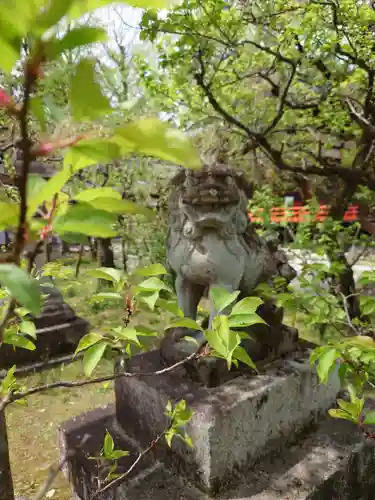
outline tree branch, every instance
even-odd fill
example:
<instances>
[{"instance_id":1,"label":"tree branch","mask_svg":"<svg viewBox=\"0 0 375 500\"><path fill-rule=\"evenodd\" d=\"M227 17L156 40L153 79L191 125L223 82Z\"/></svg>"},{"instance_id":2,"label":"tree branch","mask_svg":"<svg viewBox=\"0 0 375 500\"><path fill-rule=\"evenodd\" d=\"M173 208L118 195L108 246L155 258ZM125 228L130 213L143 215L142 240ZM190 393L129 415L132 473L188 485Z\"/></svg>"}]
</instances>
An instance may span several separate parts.
<instances>
[{"instance_id":1,"label":"tree branch","mask_svg":"<svg viewBox=\"0 0 375 500\"><path fill-rule=\"evenodd\" d=\"M6 408L10 404L16 401L35 394L57 388L72 388L112 381L120 378L143 377L161 376L187 364L203 356L206 341L194 353L170 366L157 371L151 372L131 373L133 372L121 372L114 374L97 378L79 381L59 381L39 386L28 390L17 392L9 392L0 402L0 412Z\"/></svg>"}]
</instances>

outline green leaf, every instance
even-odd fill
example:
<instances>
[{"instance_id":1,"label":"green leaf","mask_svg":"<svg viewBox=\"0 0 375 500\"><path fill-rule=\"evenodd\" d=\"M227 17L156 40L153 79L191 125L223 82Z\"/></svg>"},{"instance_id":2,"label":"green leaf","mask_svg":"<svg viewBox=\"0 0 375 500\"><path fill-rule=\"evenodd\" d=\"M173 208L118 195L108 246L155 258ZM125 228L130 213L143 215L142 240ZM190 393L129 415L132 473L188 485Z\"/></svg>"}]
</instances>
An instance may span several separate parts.
<instances>
[{"instance_id":1,"label":"green leaf","mask_svg":"<svg viewBox=\"0 0 375 500\"><path fill-rule=\"evenodd\" d=\"M126 150L136 153L141 153L145 155L159 158L173 163L178 165L182 165L188 168L200 168L201 162L195 149L188 138L178 130L170 128L167 124L153 118L146 118L130 124L115 131L114 139Z\"/></svg>"},{"instance_id":2,"label":"green leaf","mask_svg":"<svg viewBox=\"0 0 375 500\"><path fill-rule=\"evenodd\" d=\"M21 333L26 334L36 339L36 327L34 323L30 321L22 321L20 324L19 328Z\"/></svg>"},{"instance_id":3,"label":"green leaf","mask_svg":"<svg viewBox=\"0 0 375 500\"><path fill-rule=\"evenodd\" d=\"M112 160L121 156L122 152L119 144L110 139L93 139L89 140L83 140L70 148L69 149L64 158L64 172L67 172L68 178L74 173L90 165L110 163Z\"/></svg>"},{"instance_id":4,"label":"green leaf","mask_svg":"<svg viewBox=\"0 0 375 500\"><path fill-rule=\"evenodd\" d=\"M168 446L171 447L173 438L176 434L176 429L172 428L168 430L165 435L165 438Z\"/></svg>"},{"instance_id":5,"label":"green leaf","mask_svg":"<svg viewBox=\"0 0 375 500\"><path fill-rule=\"evenodd\" d=\"M237 346L233 353L233 358L237 359L243 363L249 366L255 370L257 371L256 365L255 364L250 357L244 348L240 346Z\"/></svg>"},{"instance_id":6,"label":"green leaf","mask_svg":"<svg viewBox=\"0 0 375 500\"><path fill-rule=\"evenodd\" d=\"M195 330L203 331L202 327L194 320L190 318L186 317L177 320L170 323L167 329L172 328L183 327Z\"/></svg>"},{"instance_id":7,"label":"green leaf","mask_svg":"<svg viewBox=\"0 0 375 500\"><path fill-rule=\"evenodd\" d=\"M9 228L14 227L18 224L19 205L18 203L8 202L0 202L0 230L8 229Z\"/></svg>"},{"instance_id":8,"label":"green leaf","mask_svg":"<svg viewBox=\"0 0 375 500\"><path fill-rule=\"evenodd\" d=\"M102 293L95 294L92 298L92 300L100 301L105 300L118 300L123 298L121 294L112 292L100 292Z\"/></svg>"},{"instance_id":9,"label":"green leaf","mask_svg":"<svg viewBox=\"0 0 375 500\"><path fill-rule=\"evenodd\" d=\"M363 409L364 403L364 399L362 398L356 398L350 402L340 399L337 400L337 403L340 408L348 413L352 415L355 420L358 420L360 416Z\"/></svg>"},{"instance_id":10,"label":"green leaf","mask_svg":"<svg viewBox=\"0 0 375 500\"><path fill-rule=\"evenodd\" d=\"M114 450L111 454L110 458L113 460L118 460L124 457L129 456L129 452L128 451L118 450Z\"/></svg>"},{"instance_id":11,"label":"green leaf","mask_svg":"<svg viewBox=\"0 0 375 500\"><path fill-rule=\"evenodd\" d=\"M71 6L76 0L64 0L62 3L61 0L52 0L49 2L44 2L45 5L49 4L36 19L34 25L33 24L34 31L41 34L45 32L56 25L68 12Z\"/></svg>"},{"instance_id":12,"label":"green leaf","mask_svg":"<svg viewBox=\"0 0 375 500\"><path fill-rule=\"evenodd\" d=\"M158 307L164 310L169 312L175 316L180 317L184 317L184 313L183 312L179 307L177 301L173 300L168 301L168 300L161 299L159 298L156 304L157 306Z\"/></svg>"},{"instance_id":13,"label":"green leaf","mask_svg":"<svg viewBox=\"0 0 375 500\"><path fill-rule=\"evenodd\" d=\"M115 224L117 219L115 215L101 210L96 210L92 205L81 203L76 205L70 206L66 212L56 216L53 223L53 231L62 235L65 233L80 233L88 236L108 238L116 236L116 231L112 228Z\"/></svg>"},{"instance_id":14,"label":"green leaf","mask_svg":"<svg viewBox=\"0 0 375 500\"><path fill-rule=\"evenodd\" d=\"M45 110L42 99L38 96L33 96L30 100L30 109L32 113L38 121L42 132L46 132L47 124Z\"/></svg>"},{"instance_id":15,"label":"green leaf","mask_svg":"<svg viewBox=\"0 0 375 500\"><path fill-rule=\"evenodd\" d=\"M35 174L32 174L28 176L27 184L27 188L28 198L33 198L46 184L46 180L44 179L39 175Z\"/></svg>"},{"instance_id":16,"label":"green leaf","mask_svg":"<svg viewBox=\"0 0 375 500\"><path fill-rule=\"evenodd\" d=\"M20 54L21 38L17 39L13 42L2 37L0 37L0 69L9 74L12 70L16 63L20 58Z\"/></svg>"},{"instance_id":17,"label":"green leaf","mask_svg":"<svg viewBox=\"0 0 375 500\"><path fill-rule=\"evenodd\" d=\"M77 66L75 73L72 78L71 83L70 100L72 108L72 113L74 120L78 122L88 120L96 119L108 113L112 110L108 100L102 93L100 86L95 80L96 76L95 71L95 61L88 59L81 59Z\"/></svg>"},{"instance_id":18,"label":"green leaf","mask_svg":"<svg viewBox=\"0 0 375 500\"><path fill-rule=\"evenodd\" d=\"M75 351L75 354L83 350L85 350L104 339L103 338L102 334L96 333L90 333L81 338L81 339Z\"/></svg>"},{"instance_id":19,"label":"green leaf","mask_svg":"<svg viewBox=\"0 0 375 500\"><path fill-rule=\"evenodd\" d=\"M340 409L331 409L327 411L332 418L343 419L356 423L356 419L346 412Z\"/></svg>"},{"instance_id":20,"label":"green leaf","mask_svg":"<svg viewBox=\"0 0 375 500\"><path fill-rule=\"evenodd\" d=\"M155 305L159 297L159 290L157 290L153 292L146 291L148 292L143 292L137 295L140 300L147 304L149 308L153 311L154 311L155 307Z\"/></svg>"},{"instance_id":21,"label":"green leaf","mask_svg":"<svg viewBox=\"0 0 375 500\"><path fill-rule=\"evenodd\" d=\"M331 348L327 350L319 357L317 367L317 373L321 383L326 383L328 380L330 374L336 365L336 360L339 358L340 354L335 348Z\"/></svg>"},{"instance_id":22,"label":"green leaf","mask_svg":"<svg viewBox=\"0 0 375 500\"><path fill-rule=\"evenodd\" d=\"M52 200L55 194L59 192L74 172L67 169L60 171L53 176L40 190L33 198L30 198L28 204L28 210L27 215L29 219L34 215L38 207L43 204L44 201L48 201Z\"/></svg>"},{"instance_id":23,"label":"green leaf","mask_svg":"<svg viewBox=\"0 0 375 500\"><path fill-rule=\"evenodd\" d=\"M186 424L191 418L193 414L192 410L187 407L187 405L186 400L181 400L177 402L173 411L173 426L182 426Z\"/></svg>"},{"instance_id":24,"label":"green leaf","mask_svg":"<svg viewBox=\"0 0 375 500\"><path fill-rule=\"evenodd\" d=\"M257 297L246 297L234 305L234 306L231 312L231 316L233 315L237 315L250 314L255 313L258 308L263 302L263 300Z\"/></svg>"},{"instance_id":25,"label":"green leaf","mask_svg":"<svg viewBox=\"0 0 375 500\"><path fill-rule=\"evenodd\" d=\"M171 416L172 412L172 404L170 400L169 400L166 406L166 410L165 414L168 416Z\"/></svg>"},{"instance_id":26,"label":"green leaf","mask_svg":"<svg viewBox=\"0 0 375 500\"><path fill-rule=\"evenodd\" d=\"M114 441L110 433L107 430L104 441L103 452L105 457L108 458L110 457L114 449Z\"/></svg>"},{"instance_id":27,"label":"green leaf","mask_svg":"<svg viewBox=\"0 0 375 500\"><path fill-rule=\"evenodd\" d=\"M108 345L108 342L102 342L98 343L89 348L85 353L83 359L84 371L85 375L89 377L92 373L102 358L106 349Z\"/></svg>"},{"instance_id":28,"label":"green leaf","mask_svg":"<svg viewBox=\"0 0 375 500\"><path fill-rule=\"evenodd\" d=\"M16 369L16 365L13 365L7 372L6 376L3 379L0 385L0 394L7 394L12 387L16 382L16 378L14 375Z\"/></svg>"},{"instance_id":29,"label":"green leaf","mask_svg":"<svg viewBox=\"0 0 375 500\"><path fill-rule=\"evenodd\" d=\"M372 349L375 348L375 342L373 338L368 336L355 336L343 341L341 344L345 346L352 346L359 347L368 348Z\"/></svg>"},{"instance_id":30,"label":"green leaf","mask_svg":"<svg viewBox=\"0 0 375 500\"><path fill-rule=\"evenodd\" d=\"M23 306L30 310L33 315L38 316L41 311L41 293L39 283L24 270L13 264L0 264L0 283L8 289L12 297Z\"/></svg>"},{"instance_id":31,"label":"green leaf","mask_svg":"<svg viewBox=\"0 0 375 500\"><path fill-rule=\"evenodd\" d=\"M209 345L219 354L226 359L226 355L227 351L226 347L223 343L217 331L212 330L209 330L205 331L205 337Z\"/></svg>"},{"instance_id":32,"label":"green leaf","mask_svg":"<svg viewBox=\"0 0 375 500\"><path fill-rule=\"evenodd\" d=\"M3 343L6 344L25 349L30 351L34 351L36 348L35 344L30 340L23 336L13 332L12 330L6 330L4 334Z\"/></svg>"},{"instance_id":33,"label":"green leaf","mask_svg":"<svg viewBox=\"0 0 375 500\"><path fill-rule=\"evenodd\" d=\"M240 293L240 291L230 293L226 289L218 287L214 287L210 289L210 296L213 301L216 310L219 314L221 312L234 302Z\"/></svg>"},{"instance_id":34,"label":"green leaf","mask_svg":"<svg viewBox=\"0 0 375 500\"><path fill-rule=\"evenodd\" d=\"M250 314L233 315L231 314L228 319L229 325L231 328L242 327L250 326L254 324L266 324L266 323L260 316L255 313L248 313Z\"/></svg>"},{"instance_id":35,"label":"green leaf","mask_svg":"<svg viewBox=\"0 0 375 500\"><path fill-rule=\"evenodd\" d=\"M145 280L138 285L138 288L149 291L158 290L158 291L165 290L171 292L172 292L171 288L163 282L163 281L156 277L152 277Z\"/></svg>"},{"instance_id":36,"label":"green leaf","mask_svg":"<svg viewBox=\"0 0 375 500\"><path fill-rule=\"evenodd\" d=\"M123 277L123 273L122 272L118 270L113 268L102 267L93 270L89 270L87 273L88 275L98 279L101 279L116 283L120 282Z\"/></svg>"},{"instance_id":37,"label":"green leaf","mask_svg":"<svg viewBox=\"0 0 375 500\"><path fill-rule=\"evenodd\" d=\"M15 313L21 318L22 318L27 315L31 313L30 312L28 309L21 307L15 309Z\"/></svg>"},{"instance_id":38,"label":"green leaf","mask_svg":"<svg viewBox=\"0 0 375 500\"><path fill-rule=\"evenodd\" d=\"M93 43L101 42L105 42L108 38L105 30L101 28L88 26L80 26L67 32L67 34L60 39L51 39L47 41L46 48L47 56L49 60L54 59L66 51L70 51L78 47L86 46Z\"/></svg>"},{"instance_id":39,"label":"green leaf","mask_svg":"<svg viewBox=\"0 0 375 500\"><path fill-rule=\"evenodd\" d=\"M132 342L139 346L141 345L138 338L138 333L136 329L132 327L124 327L126 328L121 327L117 327L112 330L116 333L116 336L123 340L131 341Z\"/></svg>"},{"instance_id":40,"label":"green leaf","mask_svg":"<svg viewBox=\"0 0 375 500\"><path fill-rule=\"evenodd\" d=\"M117 214L139 214L144 215L149 218L155 217L155 213L150 209L140 204L132 202L133 201L111 198L106 198L100 197L95 200L96 201L90 202L94 204L96 209L102 210L110 213Z\"/></svg>"},{"instance_id":41,"label":"green leaf","mask_svg":"<svg viewBox=\"0 0 375 500\"><path fill-rule=\"evenodd\" d=\"M221 315L214 318L213 325L217 332L223 345L225 346L225 358L227 362L228 368L230 370L232 363L232 359L233 353L237 346L240 344L241 340L238 334L229 328L228 316Z\"/></svg>"},{"instance_id":42,"label":"green leaf","mask_svg":"<svg viewBox=\"0 0 375 500\"><path fill-rule=\"evenodd\" d=\"M117 191L110 187L102 187L100 188L96 188L86 189L77 194L74 198L76 201L91 202L95 201L99 198L112 198L117 200L121 200L121 194Z\"/></svg>"},{"instance_id":43,"label":"green leaf","mask_svg":"<svg viewBox=\"0 0 375 500\"><path fill-rule=\"evenodd\" d=\"M365 415L365 417L363 423L367 425L375 425L375 412L373 411L371 412L367 412Z\"/></svg>"},{"instance_id":44,"label":"green leaf","mask_svg":"<svg viewBox=\"0 0 375 500\"><path fill-rule=\"evenodd\" d=\"M162 265L158 263L145 267L137 268L134 273L136 275L147 277L152 276L165 275L169 274L168 272L163 265Z\"/></svg>"}]
</instances>

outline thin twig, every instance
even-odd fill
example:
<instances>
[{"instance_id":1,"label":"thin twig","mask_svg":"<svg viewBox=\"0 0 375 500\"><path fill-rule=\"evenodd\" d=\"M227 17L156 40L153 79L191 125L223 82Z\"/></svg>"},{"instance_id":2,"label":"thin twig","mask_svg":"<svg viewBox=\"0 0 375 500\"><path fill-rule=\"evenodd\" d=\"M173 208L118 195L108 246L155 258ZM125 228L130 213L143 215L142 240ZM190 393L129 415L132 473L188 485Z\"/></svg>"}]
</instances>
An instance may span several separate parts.
<instances>
[{"instance_id":1,"label":"thin twig","mask_svg":"<svg viewBox=\"0 0 375 500\"><path fill-rule=\"evenodd\" d=\"M71 450L73 449L68 450L64 453L56 467L50 467L47 480L45 482L41 487L32 500L42 500L45 496L56 479L59 474L63 469L68 460L73 457L80 448L86 443L90 436L86 433L75 450Z\"/></svg>"},{"instance_id":2,"label":"thin twig","mask_svg":"<svg viewBox=\"0 0 375 500\"><path fill-rule=\"evenodd\" d=\"M92 500L102 493L111 489L121 483L122 483L125 478L129 476L129 475L144 457L151 452L159 441L165 436L169 429L168 428L156 437L150 444L146 449L139 453L138 457L136 459L132 464L125 472L115 479L94 493L89 499Z\"/></svg>"},{"instance_id":3,"label":"thin twig","mask_svg":"<svg viewBox=\"0 0 375 500\"><path fill-rule=\"evenodd\" d=\"M10 392L0 401L0 411L4 410L8 405L16 401L35 394L57 388L67 388L82 387L88 385L102 383L115 380L121 378L144 377L159 376L169 373L178 368L202 356L203 350L206 344L206 341L192 354L170 366L157 371L149 372L132 373L130 372L121 372L106 376L80 381L59 381L43 385L21 392Z\"/></svg>"}]
</instances>

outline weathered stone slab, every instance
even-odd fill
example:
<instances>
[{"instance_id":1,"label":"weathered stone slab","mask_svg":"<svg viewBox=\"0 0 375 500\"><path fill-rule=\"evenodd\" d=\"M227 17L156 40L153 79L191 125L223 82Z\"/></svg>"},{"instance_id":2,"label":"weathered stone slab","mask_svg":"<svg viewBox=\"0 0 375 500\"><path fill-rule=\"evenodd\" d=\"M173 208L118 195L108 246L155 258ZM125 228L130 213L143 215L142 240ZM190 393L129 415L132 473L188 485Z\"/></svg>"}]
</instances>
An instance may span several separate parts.
<instances>
[{"instance_id":1,"label":"weathered stone slab","mask_svg":"<svg viewBox=\"0 0 375 500\"><path fill-rule=\"evenodd\" d=\"M318 421L334 403L339 387L337 372L333 373L327 386L319 384L317 377L309 368L308 355L300 359L282 360L271 364L263 374L258 376L241 376L218 387L210 389L188 380L183 370L169 373L159 377L123 378L116 380L116 417L123 429L143 445L149 442L168 426L168 420L164 413L168 400L175 402L184 398L195 414L186 429L195 444L193 451L179 440L175 440L171 452L165 444L159 451L161 458L167 463L172 465L199 486L203 491L218 492L235 471L248 468L263 456L280 449L300 432ZM135 372L152 372L161 368L159 351L133 357L128 370Z\"/></svg>"},{"instance_id":2,"label":"weathered stone slab","mask_svg":"<svg viewBox=\"0 0 375 500\"><path fill-rule=\"evenodd\" d=\"M251 468L241 472L235 471L228 488L214 496L202 492L171 468L167 469L157 460L158 454L146 457L145 461L140 461L131 476L113 488L96 497L100 500L168 500L246 500L373 500L375 488L375 475L373 474L375 463L374 445L372 441L364 440L354 425L348 422L326 418L312 431L283 448L282 452L272 454L260 460ZM60 443L63 451L76 447L85 434L91 435L90 441L70 461L64 471L73 485L73 499L89 500L98 489L96 481L98 475L93 462L86 457L100 454L106 428L110 431L119 449L137 450L140 446L124 434L115 422L114 407L111 405L80 416L63 424L60 429ZM122 463L122 472L131 465L136 455L131 454L131 460ZM239 443L232 443L234 447Z\"/></svg>"}]
</instances>

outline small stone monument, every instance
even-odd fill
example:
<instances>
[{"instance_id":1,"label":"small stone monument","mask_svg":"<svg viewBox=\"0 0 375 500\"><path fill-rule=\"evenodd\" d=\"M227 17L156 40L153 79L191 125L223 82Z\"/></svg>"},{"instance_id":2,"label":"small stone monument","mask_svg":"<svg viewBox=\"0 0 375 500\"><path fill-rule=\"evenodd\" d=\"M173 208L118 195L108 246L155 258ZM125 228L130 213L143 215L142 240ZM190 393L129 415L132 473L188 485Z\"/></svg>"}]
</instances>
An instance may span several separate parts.
<instances>
[{"instance_id":1,"label":"small stone monument","mask_svg":"<svg viewBox=\"0 0 375 500\"><path fill-rule=\"evenodd\" d=\"M53 284L53 280L47 276L40 279L40 284L44 300L41 314L37 317L30 316L36 327L36 340L30 338L35 344L37 348L33 351L21 348L15 349L12 345L3 344L0 350L0 369L8 369L14 365L18 368L31 364L47 361L60 356L68 355L73 353L81 338L88 333L90 329L90 325L85 319L78 317L70 306L64 301L63 297ZM35 259L35 263L37 270L41 269L45 262L45 256L43 252L40 252Z\"/></svg>"},{"instance_id":2,"label":"small stone monument","mask_svg":"<svg viewBox=\"0 0 375 500\"><path fill-rule=\"evenodd\" d=\"M268 323L268 328L252 330L259 348L248 352L259 360L270 359L257 374L239 370L229 381L215 365L208 366L208 375L199 365L194 375L182 367L158 376L142 376L142 373L154 373L189 352L182 344L186 331L171 332L161 348L117 363L116 370L133 372L139 376L117 378L115 384L115 404L100 408L64 423L60 430L60 444L64 452L75 451L65 468L77 500L148 500L208 500L212 499L275 500L281 498L314 500L363 498L375 485L375 478L358 491L358 476L367 477L375 463L373 451L365 447L353 447L362 442L349 423L327 420L327 410L334 405L340 386L337 371L333 371L327 384L320 385L314 369L309 366L309 352L298 345L296 332L282 325L282 312L269 302L259 312ZM208 286L223 285L232 290L240 289L243 296L250 295L259 283L279 273L290 280L295 274L282 255L271 245L261 241L252 229L247 216L247 201L251 191L242 174L234 172L223 165L194 172L181 171L174 180L176 188L170 204L170 225L167 244L168 264L176 279L176 289L180 304L186 316L195 318L197 305ZM185 427L194 444L192 449L176 437L170 449L164 439L160 439L144 457L142 453L168 428L169 421L164 411L169 400L173 405L183 398L193 411L193 417ZM128 450L129 455L119 460L117 473L130 472L110 488L104 488L108 465L104 467L90 457L99 456L107 430L112 435L116 449ZM89 437L82 448L78 446L85 434ZM198 338L198 332L188 332ZM211 321L216 311L211 310Z\"/></svg>"}]
</instances>

